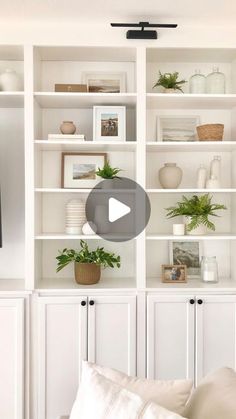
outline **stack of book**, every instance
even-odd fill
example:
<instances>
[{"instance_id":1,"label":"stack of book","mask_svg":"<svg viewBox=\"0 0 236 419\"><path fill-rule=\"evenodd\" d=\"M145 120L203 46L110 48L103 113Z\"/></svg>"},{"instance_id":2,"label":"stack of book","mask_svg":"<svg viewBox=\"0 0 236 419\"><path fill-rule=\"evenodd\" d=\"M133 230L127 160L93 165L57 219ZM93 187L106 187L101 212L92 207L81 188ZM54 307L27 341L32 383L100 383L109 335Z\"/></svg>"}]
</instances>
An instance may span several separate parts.
<instances>
[{"instance_id":1,"label":"stack of book","mask_svg":"<svg viewBox=\"0 0 236 419\"><path fill-rule=\"evenodd\" d=\"M77 140L84 141L85 139L85 135L83 134L75 134L71 135L63 134L48 134L48 140L55 140L59 141L64 140Z\"/></svg>"}]
</instances>

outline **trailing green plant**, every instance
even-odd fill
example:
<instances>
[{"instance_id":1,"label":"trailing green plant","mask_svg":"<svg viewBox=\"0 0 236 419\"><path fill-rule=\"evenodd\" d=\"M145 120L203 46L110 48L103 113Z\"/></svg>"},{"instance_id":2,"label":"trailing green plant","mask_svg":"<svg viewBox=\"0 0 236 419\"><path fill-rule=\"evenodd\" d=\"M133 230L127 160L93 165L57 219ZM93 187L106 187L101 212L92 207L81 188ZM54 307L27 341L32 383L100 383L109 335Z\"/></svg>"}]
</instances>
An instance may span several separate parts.
<instances>
[{"instance_id":1,"label":"trailing green plant","mask_svg":"<svg viewBox=\"0 0 236 419\"><path fill-rule=\"evenodd\" d=\"M213 222L209 220L209 216L218 217L220 216L216 214L216 211L221 210L227 210L226 206L221 204L213 204L212 199L213 197L208 194L205 194L200 196L194 195L189 199L183 195L181 203L179 202L174 206L166 208L167 212L167 218L173 218L179 216L183 216L190 217L190 222L187 226L187 230L191 231L203 224L210 230L215 231L215 226Z\"/></svg>"},{"instance_id":2,"label":"trailing green plant","mask_svg":"<svg viewBox=\"0 0 236 419\"><path fill-rule=\"evenodd\" d=\"M116 175L123 170L115 167L114 169L111 165L110 167L109 161L106 161L103 167L104 168L98 168L97 172L96 170L96 175L104 179L109 179L120 178Z\"/></svg>"},{"instance_id":3,"label":"trailing green plant","mask_svg":"<svg viewBox=\"0 0 236 419\"><path fill-rule=\"evenodd\" d=\"M80 250L69 249L65 248L61 251L59 251L59 256L56 257L57 263L57 272L61 271L64 268L69 264L73 262L94 264L99 265L104 268L110 267L112 268L116 267L120 268L120 256L116 256L115 254L110 252L106 252L103 247L98 247L94 250L89 250L88 244L84 240L80 240L80 244L81 248Z\"/></svg>"},{"instance_id":4,"label":"trailing green plant","mask_svg":"<svg viewBox=\"0 0 236 419\"><path fill-rule=\"evenodd\" d=\"M160 86L164 87L166 89L173 89L181 91L183 93L181 86L187 82L186 80L182 79L183 80L178 80L179 74L178 72L170 73L166 73L162 74L160 70L159 73L159 77L153 88Z\"/></svg>"}]
</instances>

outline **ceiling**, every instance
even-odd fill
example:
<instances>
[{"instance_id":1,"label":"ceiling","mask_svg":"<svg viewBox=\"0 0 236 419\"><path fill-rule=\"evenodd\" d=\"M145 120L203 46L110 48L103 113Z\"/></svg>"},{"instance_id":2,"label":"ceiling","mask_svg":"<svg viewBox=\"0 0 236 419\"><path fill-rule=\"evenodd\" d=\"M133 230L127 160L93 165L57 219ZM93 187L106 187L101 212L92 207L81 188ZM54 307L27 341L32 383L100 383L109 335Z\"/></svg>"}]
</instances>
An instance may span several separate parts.
<instances>
[{"instance_id":1,"label":"ceiling","mask_svg":"<svg viewBox=\"0 0 236 419\"><path fill-rule=\"evenodd\" d=\"M172 0L159 1L155 0L145 0L141 1L133 0L81 0L0 0L0 21L6 21L12 20L28 22L29 21L60 22L65 21L85 23L92 22L107 24L112 21L128 21L132 22L142 20L148 20L153 23L157 22L161 22L199 25L222 26L235 23L236 13L236 2L233 0Z\"/></svg>"}]
</instances>

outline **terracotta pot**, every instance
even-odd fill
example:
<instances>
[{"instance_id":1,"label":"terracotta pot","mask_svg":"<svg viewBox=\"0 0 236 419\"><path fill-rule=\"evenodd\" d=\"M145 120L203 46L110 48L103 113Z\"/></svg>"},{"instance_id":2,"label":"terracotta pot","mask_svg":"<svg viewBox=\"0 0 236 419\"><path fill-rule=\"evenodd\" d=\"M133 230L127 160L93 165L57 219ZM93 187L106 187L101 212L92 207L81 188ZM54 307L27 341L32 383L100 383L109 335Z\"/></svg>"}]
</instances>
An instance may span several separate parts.
<instances>
[{"instance_id":1,"label":"terracotta pot","mask_svg":"<svg viewBox=\"0 0 236 419\"><path fill-rule=\"evenodd\" d=\"M75 275L75 279L78 284L86 285L90 285L95 284L100 281L101 273L101 266L94 263L81 263L75 262L74 269Z\"/></svg>"},{"instance_id":2,"label":"terracotta pot","mask_svg":"<svg viewBox=\"0 0 236 419\"><path fill-rule=\"evenodd\" d=\"M71 135L75 134L76 130L76 126L74 125L73 121L63 121L63 122L60 126L61 133L67 135Z\"/></svg>"}]
</instances>

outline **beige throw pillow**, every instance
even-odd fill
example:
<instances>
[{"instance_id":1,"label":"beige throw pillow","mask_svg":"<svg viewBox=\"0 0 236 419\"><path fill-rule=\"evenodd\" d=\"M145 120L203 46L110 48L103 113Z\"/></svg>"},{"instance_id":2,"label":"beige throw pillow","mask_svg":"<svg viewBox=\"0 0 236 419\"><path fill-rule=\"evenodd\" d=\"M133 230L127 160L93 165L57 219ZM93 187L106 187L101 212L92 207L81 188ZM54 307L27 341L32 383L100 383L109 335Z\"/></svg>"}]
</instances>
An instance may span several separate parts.
<instances>
[{"instance_id":1,"label":"beige throw pillow","mask_svg":"<svg viewBox=\"0 0 236 419\"><path fill-rule=\"evenodd\" d=\"M171 412L164 408L152 402L145 401L139 396L133 393L114 382L97 373L95 369L91 368L86 364L84 363L81 383L79 389L71 414L70 419L184 419L176 413Z\"/></svg>"},{"instance_id":2,"label":"beige throw pillow","mask_svg":"<svg viewBox=\"0 0 236 419\"><path fill-rule=\"evenodd\" d=\"M113 369L96 365L92 363L87 363L88 366L107 378L133 392L137 394L145 400L148 401L152 400L154 402L162 406L171 411L181 414L183 413L185 406L190 396L193 384L191 380L167 380L169 381L155 380L143 379L131 377L125 374Z\"/></svg>"},{"instance_id":3,"label":"beige throw pillow","mask_svg":"<svg viewBox=\"0 0 236 419\"><path fill-rule=\"evenodd\" d=\"M188 403L183 415L190 419L236 419L236 375L235 371L229 368L222 368L205 377L194 391Z\"/></svg>"}]
</instances>

